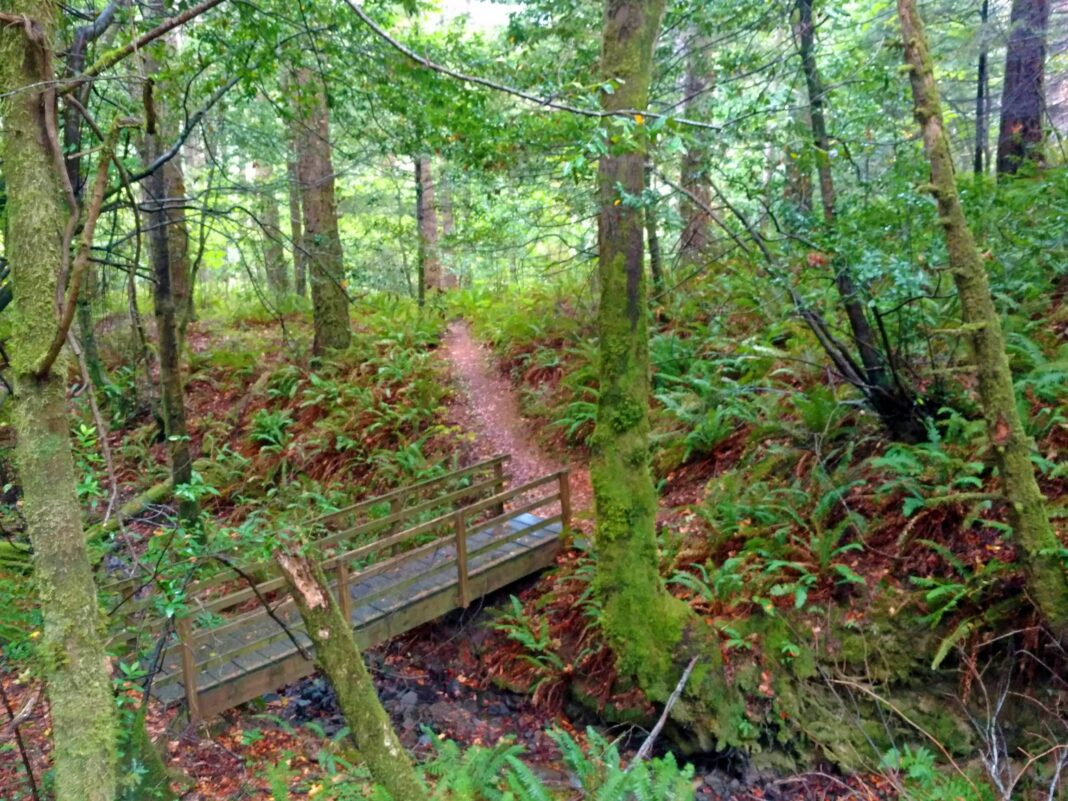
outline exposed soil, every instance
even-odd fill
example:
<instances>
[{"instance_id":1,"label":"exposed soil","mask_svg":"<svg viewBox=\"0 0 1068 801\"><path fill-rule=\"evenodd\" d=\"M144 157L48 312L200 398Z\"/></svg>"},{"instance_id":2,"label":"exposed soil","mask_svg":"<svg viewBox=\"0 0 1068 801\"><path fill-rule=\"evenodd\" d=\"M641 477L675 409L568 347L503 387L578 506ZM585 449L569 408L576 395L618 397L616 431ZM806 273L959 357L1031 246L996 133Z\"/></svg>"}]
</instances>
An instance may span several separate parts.
<instances>
[{"instance_id":1,"label":"exposed soil","mask_svg":"<svg viewBox=\"0 0 1068 801\"><path fill-rule=\"evenodd\" d=\"M450 408L450 417L453 423L473 436L470 455L474 459L484 459L500 454L509 454L511 458L508 469L513 487L563 468L568 463L546 454L537 443L531 423L522 416L515 392L508 380L496 370L490 354L473 336L466 322L456 321L449 326L439 352L446 362L457 390L456 401ZM588 471L584 465L571 464L570 482L573 508L578 526L592 507L592 493Z\"/></svg>"}]
</instances>

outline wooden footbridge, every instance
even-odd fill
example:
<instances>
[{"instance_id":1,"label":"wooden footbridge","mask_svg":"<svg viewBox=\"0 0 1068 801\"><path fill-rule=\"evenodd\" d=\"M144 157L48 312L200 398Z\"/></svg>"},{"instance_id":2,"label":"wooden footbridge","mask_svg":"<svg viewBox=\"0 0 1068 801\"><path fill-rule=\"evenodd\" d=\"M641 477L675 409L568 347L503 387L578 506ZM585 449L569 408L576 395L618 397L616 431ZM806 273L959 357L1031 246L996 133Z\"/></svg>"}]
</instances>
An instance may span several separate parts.
<instances>
[{"instance_id":1,"label":"wooden footbridge","mask_svg":"<svg viewBox=\"0 0 1068 801\"><path fill-rule=\"evenodd\" d=\"M571 518L568 473L563 470L509 489L504 469L508 456L499 457L362 502L311 521L304 537L314 540L316 557L330 581L331 589L352 625L360 647L367 648L412 629L552 564ZM271 562L233 568L185 587L182 617L160 615L153 597L136 597L130 589L119 607L125 624L112 640L112 652L139 654L142 666L151 677L151 695L169 706L185 702L190 720L207 718L313 673L312 645L284 581Z\"/></svg>"}]
</instances>

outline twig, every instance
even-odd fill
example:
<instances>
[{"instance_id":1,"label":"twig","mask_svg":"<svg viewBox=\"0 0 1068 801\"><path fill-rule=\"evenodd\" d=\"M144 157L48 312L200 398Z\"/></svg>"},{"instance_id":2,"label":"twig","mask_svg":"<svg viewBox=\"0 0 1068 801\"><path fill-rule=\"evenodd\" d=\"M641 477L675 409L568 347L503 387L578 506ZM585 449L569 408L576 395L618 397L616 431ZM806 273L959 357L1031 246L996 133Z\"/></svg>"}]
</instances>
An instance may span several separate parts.
<instances>
[{"instance_id":1,"label":"twig","mask_svg":"<svg viewBox=\"0 0 1068 801\"><path fill-rule=\"evenodd\" d=\"M169 32L225 1L226 0L204 0L200 3L188 9L184 12L168 19L152 30L126 45L105 55L76 77L62 84L56 93L60 95L67 95L89 80L97 76L105 70Z\"/></svg>"},{"instance_id":2,"label":"twig","mask_svg":"<svg viewBox=\"0 0 1068 801\"><path fill-rule=\"evenodd\" d=\"M69 288L66 301L62 308L58 326L48 350L34 371L37 378L44 378L51 369L62 348L73 320L84 274L87 268L97 221L99 217L107 182L108 171L120 128L136 125L135 121L120 119L112 126L104 142L95 180L93 190L82 233L82 239L69 276Z\"/></svg>"},{"instance_id":3,"label":"twig","mask_svg":"<svg viewBox=\"0 0 1068 801\"><path fill-rule=\"evenodd\" d=\"M2 680L0 680L0 697L7 713L11 719L9 724L13 732L35 801L41 801L40 793L33 770L30 758L20 731L20 724L24 721L23 715L28 716L39 695L40 691L20 713L16 714L12 707Z\"/></svg>"},{"instance_id":4,"label":"twig","mask_svg":"<svg viewBox=\"0 0 1068 801\"><path fill-rule=\"evenodd\" d=\"M650 733L640 747L632 762L631 767L638 762L647 759L650 755L657 739L665 725L672 709L679 699L698 661L698 657L694 656L690 661L666 703L660 717Z\"/></svg>"},{"instance_id":5,"label":"twig","mask_svg":"<svg viewBox=\"0 0 1068 801\"><path fill-rule=\"evenodd\" d=\"M312 662L312 656L296 638L287 624L279 618L269 603L260 592L254 579L247 573L227 558L217 553L211 556L238 574L249 586L268 615L273 620L278 624L303 658Z\"/></svg>"},{"instance_id":6,"label":"twig","mask_svg":"<svg viewBox=\"0 0 1068 801\"><path fill-rule=\"evenodd\" d=\"M481 77L456 71L432 61L427 57L420 55L393 37L366 14L355 0L344 0L360 19L378 36L399 52L414 62L435 72L460 81L477 85L514 96L536 105L582 116L600 119L615 117L633 118L637 113L652 119L669 119L675 124L718 132L722 130L720 126L679 117L673 117L643 109L627 109L608 111L581 108L534 95L516 88Z\"/></svg>"}]
</instances>

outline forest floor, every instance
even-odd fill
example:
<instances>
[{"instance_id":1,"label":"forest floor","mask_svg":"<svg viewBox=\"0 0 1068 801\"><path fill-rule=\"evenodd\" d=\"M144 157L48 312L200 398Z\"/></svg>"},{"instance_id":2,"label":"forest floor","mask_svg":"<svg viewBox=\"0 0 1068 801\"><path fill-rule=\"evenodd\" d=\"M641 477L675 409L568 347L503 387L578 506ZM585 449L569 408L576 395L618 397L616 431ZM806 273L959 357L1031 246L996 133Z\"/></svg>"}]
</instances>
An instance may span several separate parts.
<instances>
[{"instance_id":1,"label":"forest floor","mask_svg":"<svg viewBox=\"0 0 1068 801\"><path fill-rule=\"evenodd\" d=\"M492 632L493 608L507 602L509 592L532 596L548 592L554 580L529 579L483 600L470 610L456 612L365 653L381 697L406 745L419 760L432 755L430 731L466 746L494 744L509 735L525 748L524 759L551 785L568 792L569 779L547 730L561 728L582 740L582 727L595 721L583 715L571 718L566 707L547 709L534 703L531 696L502 689L494 683L493 654L501 639ZM344 726L333 692L323 676L314 676L264 697L262 701L229 711L206 730L177 726L173 711L151 710L148 729L157 738L170 764L192 781L182 788L187 801L262 800L272 799L271 780L285 783L292 799L316 797L328 781L320 763L325 741ZM548 454L531 422L522 416L517 392L465 322L453 322L436 351L454 386L447 414L450 423L465 433L465 462L505 453L513 456L508 469L513 486L569 465L565 449ZM886 798L875 777L843 779L818 773L788 778L760 776L710 761L697 767L697 801L765 799ZM49 763L50 737L46 702L42 697L20 731L39 784ZM17 748L0 748L0 798L31 798ZM579 529L588 534L592 517L592 491L587 468L580 457L570 463L572 496ZM706 477L681 470L668 481L662 518L677 515ZM18 710L37 689L17 680L13 672L0 673L12 707ZM645 732L628 727L609 731L612 736L628 737L635 748ZM562 562L575 559L572 553L561 556Z\"/></svg>"}]
</instances>

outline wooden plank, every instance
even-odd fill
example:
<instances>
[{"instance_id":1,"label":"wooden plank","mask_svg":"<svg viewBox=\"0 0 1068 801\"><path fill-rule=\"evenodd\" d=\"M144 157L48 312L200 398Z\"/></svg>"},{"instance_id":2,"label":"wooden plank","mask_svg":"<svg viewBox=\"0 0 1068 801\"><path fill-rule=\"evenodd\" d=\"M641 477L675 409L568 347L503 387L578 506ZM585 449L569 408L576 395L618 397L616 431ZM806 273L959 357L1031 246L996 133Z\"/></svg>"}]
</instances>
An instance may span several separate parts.
<instances>
[{"instance_id":1,"label":"wooden plank","mask_svg":"<svg viewBox=\"0 0 1068 801\"><path fill-rule=\"evenodd\" d=\"M197 672L193 652L190 646L191 627L188 618L181 618L176 621L176 627L181 643L182 681L185 695L186 707L190 723L194 723L203 719L197 691Z\"/></svg>"},{"instance_id":2,"label":"wooden plank","mask_svg":"<svg viewBox=\"0 0 1068 801\"><path fill-rule=\"evenodd\" d=\"M455 549L457 566L458 586L458 600L460 607L467 608L470 602L468 575L467 544L467 535L464 511L460 510L455 516Z\"/></svg>"}]
</instances>

